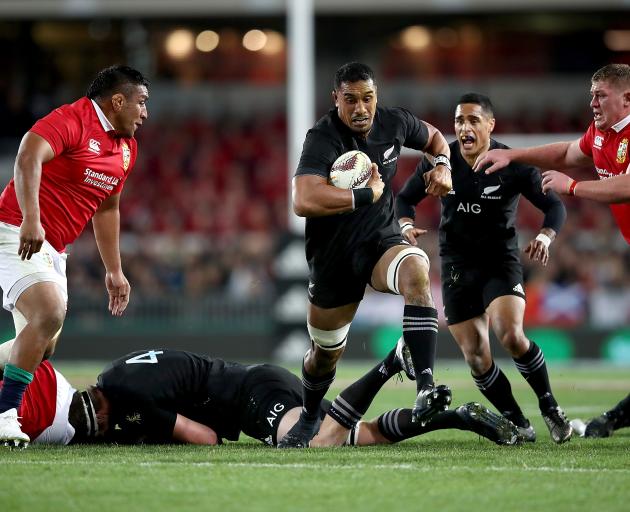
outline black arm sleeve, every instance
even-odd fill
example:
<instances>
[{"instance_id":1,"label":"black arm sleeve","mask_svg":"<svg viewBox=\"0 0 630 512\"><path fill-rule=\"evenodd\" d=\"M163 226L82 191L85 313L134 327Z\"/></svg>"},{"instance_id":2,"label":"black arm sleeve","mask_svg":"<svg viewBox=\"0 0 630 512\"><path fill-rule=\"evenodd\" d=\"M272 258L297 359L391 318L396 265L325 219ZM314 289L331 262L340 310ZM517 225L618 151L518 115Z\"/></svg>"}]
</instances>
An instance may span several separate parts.
<instances>
[{"instance_id":1,"label":"black arm sleeve","mask_svg":"<svg viewBox=\"0 0 630 512\"><path fill-rule=\"evenodd\" d=\"M423 177L423 173L430 171L432 167L425 157L418 164L413 174L409 177L396 197L395 202L396 218L408 217L414 219L416 214L415 209L416 205L426 197L426 186Z\"/></svg>"},{"instance_id":2,"label":"black arm sleeve","mask_svg":"<svg viewBox=\"0 0 630 512\"><path fill-rule=\"evenodd\" d=\"M391 109L397 113L403 122L400 126L405 126L404 141L403 146L422 151L428 143L429 139L429 133L426 124L407 110L403 108L398 107Z\"/></svg>"},{"instance_id":3,"label":"black arm sleeve","mask_svg":"<svg viewBox=\"0 0 630 512\"><path fill-rule=\"evenodd\" d=\"M522 195L528 199L532 204L544 213L543 228L548 228L553 229L558 234L566 219L566 208L558 195L555 192L551 191L544 195L542 191L542 179L539 169L532 167L525 167L522 171L516 174L523 177L523 181L521 191Z\"/></svg>"},{"instance_id":4,"label":"black arm sleeve","mask_svg":"<svg viewBox=\"0 0 630 512\"><path fill-rule=\"evenodd\" d=\"M307 134L295 176L310 174L318 175L325 178L329 178L331 168L338 155L341 155L341 144L330 137L312 128Z\"/></svg>"}]
</instances>

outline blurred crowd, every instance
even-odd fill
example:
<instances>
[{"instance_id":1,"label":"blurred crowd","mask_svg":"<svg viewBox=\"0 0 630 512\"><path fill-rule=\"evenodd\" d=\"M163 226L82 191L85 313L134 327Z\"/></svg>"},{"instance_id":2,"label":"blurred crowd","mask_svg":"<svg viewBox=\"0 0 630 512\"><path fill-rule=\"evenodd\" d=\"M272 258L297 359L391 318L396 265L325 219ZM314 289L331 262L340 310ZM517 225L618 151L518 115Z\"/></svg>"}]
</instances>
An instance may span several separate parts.
<instances>
[{"instance_id":1,"label":"blurred crowd","mask_svg":"<svg viewBox=\"0 0 630 512\"><path fill-rule=\"evenodd\" d=\"M122 235L121 246L125 269L137 300L176 297L193 300L220 297L237 302L260 301L270 303L274 296L273 258L277 241L287 228L287 204L288 196L286 126L284 115L279 114L274 118L237 120L233 119L152 119L138 133L140 150L136 167L125 186L121 203ZM615 227L607 206L571 199L566 200L568 220L557 241L553 243L550 262L546 267L526 262L526 284L528 299L526 322L530 325L572 326L588 323L595 327L610 327L626 324L630 319L630 252ZM70 250L69 283L79 301L104 300L102 266L91 234L88 229ZM501 119L502 132L580 132L588 123L557 113L535 118L530 115ZM430 229L421 243L431 257L435 293L439 293L439 268L436 233L439 222L439 201L429 199L418 207L417 225ZM542 217L526 200L522 200L519 210L522 248L537 233ZM408 156L401 159L394 187L399 188L415 167L416 159ZM451 127L450 113L422 116L439 127ZM591 180L594 176L591 169L583 169L580 175Z\"/></svg>"}]
</instances>

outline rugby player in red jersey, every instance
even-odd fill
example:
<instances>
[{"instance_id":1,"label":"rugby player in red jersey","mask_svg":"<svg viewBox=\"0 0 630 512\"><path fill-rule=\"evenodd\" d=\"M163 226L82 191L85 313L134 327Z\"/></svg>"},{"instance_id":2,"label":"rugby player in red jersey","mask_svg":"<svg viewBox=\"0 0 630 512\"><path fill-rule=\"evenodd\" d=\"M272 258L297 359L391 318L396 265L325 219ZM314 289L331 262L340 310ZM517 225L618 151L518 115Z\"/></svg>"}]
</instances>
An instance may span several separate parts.
<instances>
[{"instance_id":1,"label":"rugby player in red jersey","mask_svg":"<svg viewBox=\"0 0 630 512\"><path fill-rule=\"evenodd\" d=\"M630 137L630 64L609 64L595 72L592 78L590 106L593 112L593 120L587 131L580 139L527 148L493 149L479 156L474 166L475 171L483 169L489 174L505 167L512 161L533 165L542 168L553 168L566 169L594 165L600 180L577 181L559 171L547 171L543 173L542 187L544 192L552 190L560 194L571 195L604 203L608 203L624 238L630 244L630 176L628 172L630 161L628 154Z\"/></svg>"},{"instance_id":2,"label":"rugby player in red jersey","mask_svg":"<svg viewBox=\"0 0 630 512\"><path fill-rule=\"evenodd\" d=\"M604 203L608 203L622 235L630 245L630 159L628 154L630 138L630 64L608 64L594 73L591 80L591 107L593 114L593 120L585 134L577 140L521 149L493 150L479 156L475 164L475 170L480 170L488 166L485 173L492 173L507 166L512 160L545 168L572 168L594 164L599 180L577 181L559 171L547 171L543 173L542 192L553 191L559 194L571 195ZM609 411L578 429L578 433L587 437L608 437L614 429L630 425L630 401L627 397Z\"/></svg>"},{"instance_id":3,"label":"rugby player in red jersey","mask_svg":"<svg viewBox=\"0 0 630 512\"><path fill-rule=\"evenodd\" d=\"M30 438L20 430L16 414L24 392L41 360L51 355L65 318L67 300L66 257L65 248L77 238L91 218L98 248L106 271L105 282L109 297L109 311L116 317L123 313L129 301L130 286L122 270L119 246L119 206L120 192L136 160L137 148L134 133L147 117L148 82L141 73L127 66L113 66L100 71L88 89L86 96L71 104L59 107L37 122L22 139L15 162L14 176L0 196L0 286L3 292L3 307L14 314L16 337L3 349L11 354L4 372L4 385L0 393L0 441L26 445Z\"/></svg>"},{"instance_id":4,"label":"rugby player in red jersey","mask_svg":"<svg viewBox=\"0 0 630 512\"><path fill-rule=\"evenodd\" d=\"M72 387L65 377L54 368L49 361L44 361L36 369L33 380L27 388L17 412L20 419L21 429L35 443L58 444L69 444L75 436L76 429L72 424L70 417L72 411L71 406L75 409L73 416L80 418L81 429L89 422L85 421L89 416L86 411L90 404L83 402L81 393ZM96 415L92 414L93 437L96 433ZM82 437L86 437L83 431L81 430ZM4 383L0 380L0 389Z\"/></svg>"}]
</instances>

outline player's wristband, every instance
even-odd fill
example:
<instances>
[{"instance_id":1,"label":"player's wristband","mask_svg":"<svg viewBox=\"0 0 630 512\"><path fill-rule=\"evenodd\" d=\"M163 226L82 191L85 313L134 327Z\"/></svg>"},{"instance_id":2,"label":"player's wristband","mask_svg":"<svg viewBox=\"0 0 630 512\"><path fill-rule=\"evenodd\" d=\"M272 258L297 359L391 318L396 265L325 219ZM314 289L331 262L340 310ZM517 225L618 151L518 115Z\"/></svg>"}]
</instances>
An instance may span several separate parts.
<instances>
[{"instance_id":1,"label":"player's wristband","mask_svg":"<svg viewBox=\"0 0 630 512\"><path fill-rule=\"evenodd\" d=\"M370 205L373 203L374 193L372 189L368 187L364 188L352 189L353 199L353 209L356 209L360 207Z\"/></svg>"},{"instance_id":2,"label":"player's wristband","mask_svg":"<svg viewBox=\"0 0 630 512\"><path fill-rule=\"evenodd\" d=\"M439 154L434 157L434 166L440 165L444 165L446 167L450 170L451 170L451 165L449 157L443 154Z\"/></svg>"},{"instance_id":3,"label":"player's wristband","mask_svg":"<svg viewBox=\"0 0 630 512\"><path fill-rule=\"evenodd\" d=\"M540 233L536 236L536 240L541 241L546 248L550 248L549 247L552 241L550 237L542 233Z\"/></svg>"},{"instance_id":4,"label":"player's wristband","mask_svg":"<svg viewBox=\"0 0 630 512\"><path fill-rule=\"evenodd\" d=\"M402 233L409 229L413 229L414 225L414 224L410 222L405 222L407 223L404 223L400 226L401 232Z\"/></svg>"},{"instance_id":5,"label":"player's wristband","mask_svg":"<svg viewBox=\"0 0 630 512\"><path fill-rule=\"evenodd\" d=\"M573 179L569 187L568 192L569 195L574 196L576 187L577 187L578 181L574 180Z\"/></svg>"}]
</instances>

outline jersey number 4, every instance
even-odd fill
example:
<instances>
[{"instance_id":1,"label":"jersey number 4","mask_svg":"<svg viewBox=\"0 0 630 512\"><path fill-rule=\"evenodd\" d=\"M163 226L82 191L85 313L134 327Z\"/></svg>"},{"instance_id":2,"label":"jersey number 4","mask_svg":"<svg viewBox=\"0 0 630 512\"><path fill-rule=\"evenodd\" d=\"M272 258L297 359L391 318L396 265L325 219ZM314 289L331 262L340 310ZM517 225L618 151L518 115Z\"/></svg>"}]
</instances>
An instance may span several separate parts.
<instances>
[{"instance_id":1,"label":"jersey number 4","mask_svg":"<svg viewBox=\"0 0 630 512\"><path fill-rule=\"evenodd\" d=\"M124 362L127 364L157 364L158 362L157 355L163 354L163 351L158 351L150 350L150 351L140 354L129 359Z\"/></svg>"}]
</instances>

